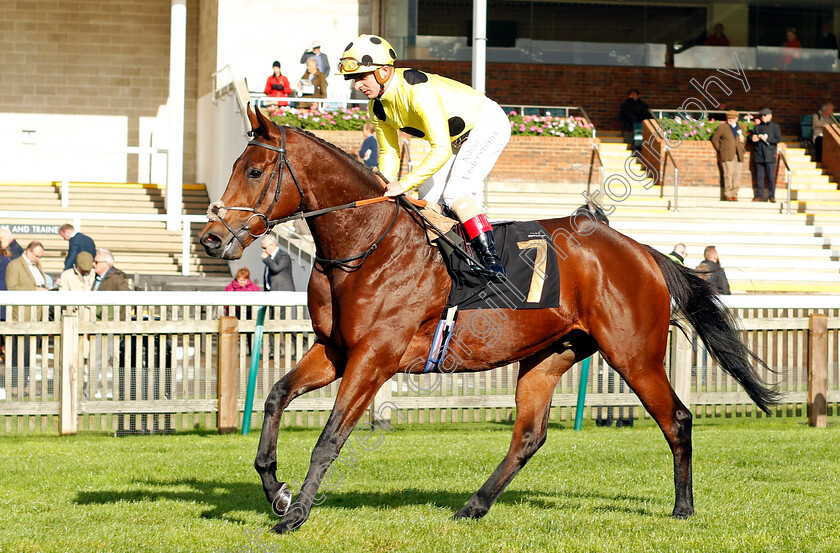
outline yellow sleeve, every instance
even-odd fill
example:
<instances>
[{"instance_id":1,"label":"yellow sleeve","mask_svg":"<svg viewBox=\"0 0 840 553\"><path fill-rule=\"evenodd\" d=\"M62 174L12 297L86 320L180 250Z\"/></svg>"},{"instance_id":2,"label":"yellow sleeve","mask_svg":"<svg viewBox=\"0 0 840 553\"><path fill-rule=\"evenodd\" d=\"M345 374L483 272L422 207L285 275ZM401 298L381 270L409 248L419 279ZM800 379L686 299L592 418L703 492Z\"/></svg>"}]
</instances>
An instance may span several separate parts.
<instances>
[{"instance_id":1,"label":"yellow sleeve","mask_svg":"<svg viewBox=\"0 0 840 553\"><path fill-rule=\"evenodd\" d=\"M396 181L399 176L400 166L399 144L397 131L393 128L377 121L375 125L376 129L375 133L378 145L378 164L379 170L388 182Z\"/></svg>"},{"instance_id":2,"label":"yellow sleeve","mask_svg":"<svg viewBox=\"0 0 840 553\"><path fill-rule=\"evenodd\" d=\"M416 188L433 175L448 161L452 154L452 150L446 113L440 97L436 90L430 85L417 85L414 97L412 101L412 112L424 123L426 134L426 139L430 142L431 150L419 165L400 181L406 191Z\"/></svg>"}]
</instances>

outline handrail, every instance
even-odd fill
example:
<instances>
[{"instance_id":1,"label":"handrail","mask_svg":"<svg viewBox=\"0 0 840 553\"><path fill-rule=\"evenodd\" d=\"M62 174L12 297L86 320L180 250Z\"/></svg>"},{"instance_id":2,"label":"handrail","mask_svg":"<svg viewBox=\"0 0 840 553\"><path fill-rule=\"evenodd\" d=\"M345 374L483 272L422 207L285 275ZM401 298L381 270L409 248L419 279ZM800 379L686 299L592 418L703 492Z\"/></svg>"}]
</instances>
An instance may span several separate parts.
<instances>
[{"instance_id":1,"label":"handrail","mask_svg":"<svg viewBox=\"0 0 840 553\"><path fill-rule=\"evenodd\" d=\"M124 213L89 212L49 211L12 211L0 210L0 220L17 219L46 219L66 222L71 218L76 230L82 230L82 220L119 221L158 221L166 223L170 220L167 214L146 214ZM190 276L190 259L191 225L198 222L207 223L206 215L179 215L182 240L182 276Z\"/></svg>"},{"instance_id":2,"label":"handrail","mask_svg":"<svg viewBox=\"0 0 840 553\"><path fill-rule=\"evenodd\" d=\"M792 177L793 171L789 165L785 152L779 149L777 152L777 165L779 157L785 165L786 173L787 199L786 214L791 215L791 209L792 193L791 189L792 183Z\"/></svg>"},{"instance_id":3,"label":"handrail","mask_svg":"<svg viewBox=\"0 0 840 553\"><path fill-rule=\"evenodd\" d=\"M587 196L591 196L590 191L591 178L595 159L597 157L599 164L599 192L603 195L604 173L604 165L600 153L600 147L599 143L593 140L592 148L593 152L591 157L589 177L587 183Z\"/></svg>"},{"instance_id":4,"label":"handrail","mask_svg":"<svg viewBox=\"0 0 840 553\"><path fill-rule=\"evenodd\" d=\"M666 144L665 149L665 156L663 162L663 185L661 189L661 198L664 194L664 174L667 166L669 156L674 166L674 212L678 212L678 197L679 175L680 167L670 148Z\"/></svg>"}]
</instances>

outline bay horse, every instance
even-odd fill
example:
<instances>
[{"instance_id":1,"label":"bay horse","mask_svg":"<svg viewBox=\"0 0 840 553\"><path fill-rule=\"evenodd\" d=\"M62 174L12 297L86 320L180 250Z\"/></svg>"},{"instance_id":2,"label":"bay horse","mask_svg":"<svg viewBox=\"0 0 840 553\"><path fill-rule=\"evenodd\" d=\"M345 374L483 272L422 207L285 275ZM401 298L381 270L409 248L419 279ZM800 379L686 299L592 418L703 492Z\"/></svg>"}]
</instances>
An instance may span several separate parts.
<instances>
[{"instance_id":1,"label":"bay horse","mask_svg":"<svg viewBox=\"0 0 840 553\"><path fill-rule=\"evenodd\" d=\"M239 259L243 249L281 219L305 214L316 245L316 261L308 286L308 304L316 340L294 369L274 384L266 400L263 425L255 464L267 499L282 519L272 530L283 533L303 525L327 471L381 386L399 372L420 373L424 365L411 362L426 356L452 284L439 249L430 245L415 213L390 200L371 204L382 197L383 187L371 171L342 150L303 130L278 126L248 107L252 139L233 166L232 174L221 200L211 205L199 239L210 256ZM675 503L672 517L693 515L691 413L674 393L663 366L673 307L695 328L711 355L765 413L778 399L777 392L763 384L750 361L755 358L739 339L733 320L709 285L693 271L676 264L662 254L586 216L539 221L552 241L549 255L558 255L560 275L560 307L528 310L501 309L500 339L491 345L473 332L460 336L464 351L473 352L458 365L457 371L484 371L519 361L515 398L516 418L508 452L486 482L454 516L481 518L545 440L551 402L558 379L574 364L599 351L607 363L621 375L662 430L674 458ZM283 411L294 398L341 378L333 409L312 452L307 476L293 503L290 488L276 477L278 432Z\"/></svg>"}]
</instances>

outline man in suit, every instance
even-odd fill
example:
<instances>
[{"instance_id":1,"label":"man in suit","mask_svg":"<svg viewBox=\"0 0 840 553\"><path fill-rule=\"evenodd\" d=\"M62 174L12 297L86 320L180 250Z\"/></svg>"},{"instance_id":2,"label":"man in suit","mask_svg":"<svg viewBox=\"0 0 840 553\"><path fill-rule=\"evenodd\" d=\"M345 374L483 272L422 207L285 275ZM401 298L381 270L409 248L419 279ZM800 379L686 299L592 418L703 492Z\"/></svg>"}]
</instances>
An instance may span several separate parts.
<instances>
[{"instance_id":1,"label":"man in suit","mask_svg":"<svg viewBox=\"0 0 840 553\"><path fill-rule=\"evenodd\" d=\"M267 291L295 291L292 277L291 264L291 260L289 255L280 249L274 236L270 234L264 237L261 244L262 248L262 252L261 257L265 265L264 276L264 289Z\"/></svg>"},{"instance_id":2,"label":"man in suit","mask_svg":"<svg viewBox=\"0 0 840 553\"><path fill-rule=\"evenodd\" d=\"M760 123L756 124L750 136L755 148L754 156L756 171L756 193L753 201L761 202L766 201L764 197L764 183L766 175L769 201L775 203L777 145L781 140L781 133L779 124L772 122L772 111L768 108L763 108L760 112Z\"/></svg>"},{"instance_id":3,"label":"man in suit","mask_svg":"<svg viewBox=\"0 0 840 553\"><path fill-rule=\"evenodd\" d=\"M62 225L59 230L60 236L69 242L69 250L65 262L64 270L71 269L76 261L78 254L84 251L89 253L92 257L96 255L96 248L93 240L89 237L75 230L72 224L67 223Z\"/></svg>"},{"instance_id":4,"label":"man in suit","mask_svg":"<svg viewBox=\"0 0 840 553\"><path fill-rule=\"evenodd\" d=\"M14 290L23 291L46 290L47 282L46 276L41 267L40 260L44 253L44 248L41 242L37 241L32 241L27 247L21 256L11 261L8 265L6 272L6 288L11 291Z\"/></svg>"},{"instance_id":5,"label":"man in suit","mask_svg":"<svg viewBox=\"0 0 840 553\"><path fill-rule=\"evenodd\" d=\"M726 111L726 124L719 125L711 140L713 146L718 153L723 176L726 201L737 201L741 178L741 172L742 164L745 159L745 150L744 146L745 138L744 130L738 123L738 114L735 110Z\"/></svg>"},{"instance_id":6,"label":"man in suit","mask_svg":"<svg viewBox=\"0 0 840 553\"><path fill-rule=\"evenodd\" d=\"M21 256L11 261L8 265L5 278L6 288L11 291L47 291L47 281L46 276L41 267L40 260L44 253L44 247L40 241L32 241L26 248ZM16 394L19 387L27 391L29 382L31 349L35 346L35 352L40 351L41 341L41 336L24 336L22 340L12 336L11 360L12 368L12 395ZM28 306L20 306L12 308L12 321L42 320L43 308L32 308ZM19 381L18 364L22 360L23 369L23 379Z\"/></svg>"},{"instance_id":7,"label":"man in suit","mask_svg":"<svg viewBox=\"0 0 840 553\"><path fill-rule=\"evenodd\" d=\"M262 251L261 255L264 265L264 291L295 291L293 282L290 257L287 253L280 249L275 238L272 234L267 234L261 242ZM275 339L273 335L268 335L269 349L269 359L274 359L274 345ZM279 308L280 318L286 318L285 308ZM281 342L280 356L285 353ZM276 312L272 308L271 317Z\"/></svg>"}]
</instances>

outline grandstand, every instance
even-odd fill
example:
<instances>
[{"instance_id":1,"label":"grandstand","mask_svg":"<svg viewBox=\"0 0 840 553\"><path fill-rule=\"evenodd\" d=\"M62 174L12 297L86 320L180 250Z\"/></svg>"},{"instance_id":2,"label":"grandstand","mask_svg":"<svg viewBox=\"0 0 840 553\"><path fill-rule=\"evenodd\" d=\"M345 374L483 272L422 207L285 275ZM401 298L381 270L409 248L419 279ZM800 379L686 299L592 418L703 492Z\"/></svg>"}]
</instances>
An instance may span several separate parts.
<instances>
[{"instance_id":1,"label":"grandstand","mask_svg":"<svg viewBox=\"0 0 840 553\"><path fill-rule=\"evenodd\" d=\"M118 267L129 275L160 275L176 279L184 273L182 249L183 243L181 231L168 231L165 222L165 189L157 185L133 183L97 183L70 182L66 208L62 206L60 182L29 183L10 182L0 184L0 193L3 199L2 211L20 213L3 218L2 224L14 229L19 226L31 224L34 220L56 226L66 222L74 223L77 229L92 237L98 246L111 250L115 256ZM41 261L45 271L54 275L61 273L69 244L57 234L17 234L18 241L24 246L30 239L38 239L45 245L45 254ZM191 237L188 244L189 258L189 274L193 277L223 277L227 283L230 274L227 262L207 256L198 244ZM183 215L203 216L209 202L204 185L184 185L183 202ZM79 213L90 214L101 214L102 220L81 217L81 221L74 221ZM156 216L161 220L126 220L137 215ZM49 213L50 219L43 218Z\"/></svg>"}]
</instances>

